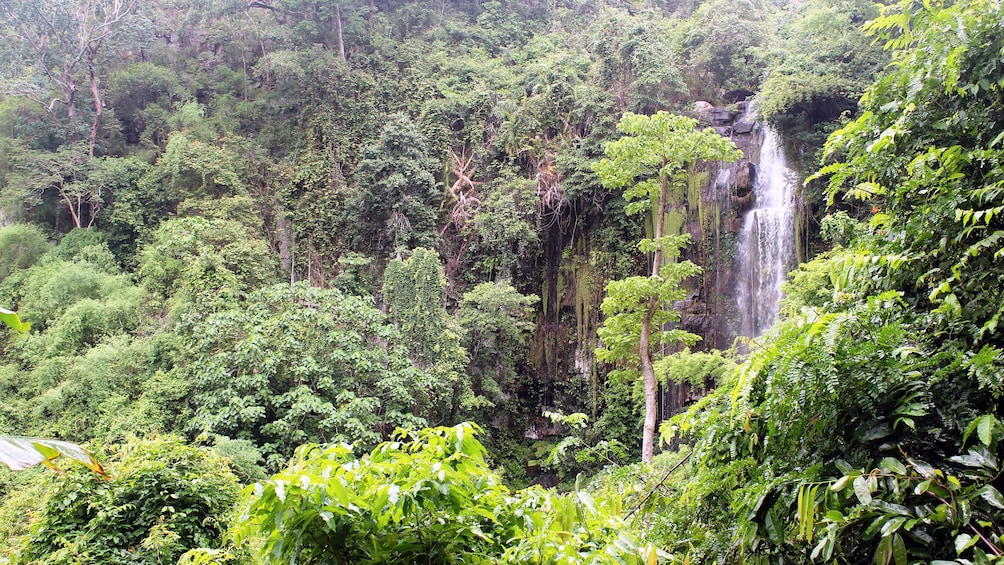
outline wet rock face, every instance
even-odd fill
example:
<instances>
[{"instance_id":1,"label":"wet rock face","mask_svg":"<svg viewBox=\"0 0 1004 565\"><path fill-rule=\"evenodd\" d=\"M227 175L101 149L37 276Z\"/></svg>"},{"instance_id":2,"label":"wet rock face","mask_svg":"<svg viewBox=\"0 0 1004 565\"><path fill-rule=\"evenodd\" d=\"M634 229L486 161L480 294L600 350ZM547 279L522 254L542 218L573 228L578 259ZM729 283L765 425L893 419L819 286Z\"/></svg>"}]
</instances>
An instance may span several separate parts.
<instances>
[{"instance_id":1,"label":"wet rock face","mask_svg":"<svg viewBox=\"0 0 1004 565\"><path fill-rule=\"evenodd\" d=\"M737 269L735 242L742 227L742 215L755 204L754 188L759 170L758 164L764 131L763 127L748 110L748 102L744 99L730 99L728 108L717 107L705 101L696 102L692 111L703 127L711 127L719 134L732 140L745 156L734 163L704 163L697 174L707 173L701 189L701 203L689 203L689 217L684 226L691 235L691 244L687 251L688 258L704 268L702 277L689 283L695 286L692 299L683 304L681 326L702 337L699 349L726 349L733 343L732 323L738 316L735 305L734 273Z\"/></svg>"},{"instance_id":2,"label":"wet rock face","mask_svg":"<svg viewBox=\"0 0 1004 565\"><path fill-rule=\"evenodd\" d=\"M737 167L734 179L734 185L736 189L736 193L741 197L745 192L749 192L755 184L757 167L753 162L746 162L746 167L741 166Z\"/></svg>"},{"instance_id":3,"label":"wet rock face","mask_svg":"<svg viewBox=\"0 0 1004 565\"><path fill-rule=\"evenodd\" d=\"M698 101L694 103L694 112L702 123L710 124L712 114L715 109L713 105L705 101Z\"/></svg>"},{"instance_id":4,"label":"wet rock face","mask_svg":"<svg viewBox=\"0 0 1004 565\"><path fill-rule=\"evenodd\" d=\"M738 134L750 134L757 125L753 120L748 118L744 116L737 121L733 127L733 133Z\"/></svg>"}]
</instances>

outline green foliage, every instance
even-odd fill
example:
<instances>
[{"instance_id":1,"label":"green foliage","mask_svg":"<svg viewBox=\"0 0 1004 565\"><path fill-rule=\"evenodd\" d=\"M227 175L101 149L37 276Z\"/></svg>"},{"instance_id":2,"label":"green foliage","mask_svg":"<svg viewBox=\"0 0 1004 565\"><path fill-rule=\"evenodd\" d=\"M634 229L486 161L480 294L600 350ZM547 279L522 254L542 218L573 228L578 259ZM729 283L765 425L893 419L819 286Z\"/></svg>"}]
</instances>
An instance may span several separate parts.
<instances>
[{"instance_id":1,"label":"green foliage","mask_svg":"<svg viewBox=\"0 0 1004 565\"><path fill-rule=\"evenodd\" d=\"M438 237L435 231L436 221L436 207L442 199L442 191L436 186L434 174L438 164L428 156L425 140L406 114L392 114L382 130L377 144L367 147L356 171L355 180L358 190L350 204L350 213L354 217L353 234L356 249L371 251L380 257L394 250L413 249L417 247L437 247Z\"/></svg>"},{"instance_id":2,"label":"green foliage","mask_svg":"<svg viewBox=\"0 0 1004 565\"><path fill-rule=\"evenodd\" d=\"M21 321L21 320L17 313L12 311L0 308L0 322L17 332L21 334L27 333L30 328L30 324Z\"/></svg>"},{"instance_id":3,"label":"green foliage","mask_svg":"<svg viewBox=\"0 0 1004 565\"><path fill-rule=\"evenodd\" d=\"M433 422L457 420L458 410L467 411L484 406L486 400L475 395L466 371L468 356L463 347L462 331L455 319L447 314L445 307L446 280L437 252L424 248L416 248L406 260L395 259L389 262L384 275L384 297L388 304L389 318L400 332L402 343L412 355L417 366L428 370L435 386L427 399L430 405L423 407L422 412Z\"/></svg>"},{"instance_id":4,"label":"green foliage","mask_svg":"<svg viewBox=\"0 0 1004 565\"><path fill-rule=\"evenodd\" d=\"M152 167L146 160L136 157L115 158L107 157L100 160L92 176L102 183L105 208L95 223L105 235L109 247L122 264L132 265L137 251L137 241L147 235L162 221L167 219L168 196L161 186L148 180Z\"/></svg>"},{"instance_id":5,"label":"green foliage","mask_svg":"<svg viewBox=\"0 0 1004 565\"><path fill-rule=\"evenodd\" d=\"M248 487L244 494L249 506L237 530L237 540L262 541L256 552L267 563L285 563L294 558L304 563L454 563L487 562L486 556L501 553L510 532L504 529L507 490L485 463L485 450L474 437L477 428L469 424L452 428L434 428L411 434L402 432L394 441L382 444L366 456L356 456L349 445L337 444L324 448L310 445L300 449L292 465L265 483Z\"/></svg>"},{"instance_id":6,"label":"green foliage","mask_svg":"<svg viewBox=\"0 0 1004 565\"><path fill-rule=\"evenodd\" d=\"M533 306L539 301L539 297L522 295L507 282L492 283L480 283L462 296L457 319L464 335L464 344L470 361L466 373L470 379L473 394L485 400L489 407L499 408L504 406L508 411L518 413L520 408L512 393L519 380L518 368L521 361L526 358L531 333L534 328L531 316Z\"/></svg>"},{"instance_id":7,"label":"green foliage","mask_svg":"<svg viewBox=\"0 0 1004 565\"><path fill-rule=\"evenodd\" d=\"M46 260L16 277L10 277L4 282L9 292L17 297L19 308L26 313L26 317L39 332L53 326L72 308L84 300L108 301L112 300L129 304L134 309L142 298L127 276L109 272L89 261L69 262L56 259L50 262ZM114 259L108 254L106 264L114 265ZM127 328L135 324L125 324Z\"/></svg>"},{"instance_id":8,"label":"green foliage","mask_svg":"<svg viewBox=\"0 0 1004 565\"><path fill-rule=\"evenodd\" d=\"M536 206L531 206L535 196L536 186L532 181L505 174L492 183L486 192L474 220L478 237L474 251L482 262L484 271L490 276L512 278L515 270L540 244L540 212Z\"/></svg>"},{"instance_id":9,"label":"green foliage","mask_svg":"<svg viewBox=\"0 0 1004 565\"><path fill-rule=\"evenodd\" d=\"M713 387L737 369L735 361L722 352L717 350L706 352L695 352L687 350L667 356L655 362L656 373L662 382L686 383L699 390L709 386Z\"/></svg>"},{"instance_id":10,"label":"green foliage","mask_svg":"<svg viewBox=\"0 0 1004 565\"><path fill-rule=\"evenodd\" d=\"M14 157L18 159L13 177L4 189L2 196L7 205L29 210L51 203L59 212L68 216L72 227L89 227L104 204L102 194L103 188L99 175L91 177L98 161L88 154L88 147L84 142L61 145L55 152L43 151L24 151Z\"/></svg>"},{"instance_id":11,"label":"green foliage","mask_svg":"<svg viewBox=\"0 0 1004 565\"><path fill-rule=\"evenodd\" d=\"M158 148L166 142L169 129L167 117L178 102L187 97L179 82L179 77L168 68L148 62L135 62L114 75L109 85L106 99L109 106L114 109L116 119L120 122L125 141L130 144L141 144Z\"/></svg>"},{"instance_id":12,"label":"green foliage","mask_svg":"<svg viewBox=\"0 0 1004 565\"><path fill-rule=\"evenodd\" d=\"M171 300L173 308L183 310L192 305L201 309L214 309L232 304L233 300L252 290L275 281L277 272L275 257L264 240L255 237L254 231L245 224L229 219L209 219L201 217L185 217L166 221L153 233L151 241L140 250L138 272L143 285L154 294Z\"/></svg>"},{"instance_id":13,"label":"green foliage","mask_svg":"<svg viewBox=\"0 0 1004 565\"><path fill-rule=\"evenodd\" d=\"M844 201L865 200L879 213L875 218L883 227L879 253L900 254L912 260L881 279L888 288L902 288L910 293L909 300L921 307L929 296L933 305L956 318L960 329L976 341L994 336L1002 310L996 297L1001 293L994 265L1000 238L997 214L1002 184L1000 122L996 116L1004 98L1004 87L999 82L1001 36L996 29L1000 6L975 0L946 7L926 6L921 9L906 3L891 5L868 29L887 38L887 47L893 50L894 69L870 88L861 101L863 115L832 135L826 145L833 162L820 170L819 177L828 176L830 201L840 196Z\"/></svg>"},{"instance_id":14,"label":"green foliage","mask_svg":"<svg viewBox=\"0 0 1004 565\"><path fill-rule=\"evenodd\" d=\"M446 334L450 319L444 308L446 281L438 254L431 249L419 248L413 251L407 259L392 260L388 263L384 277L383 295L388 304L390 318L409 341L409 349L420 359L428 363L434 363L440 360L446 352L442 340L447 339L454 342L459 338L457 330L453 330L453 338Z\"/></svg>"},{"instance_id":15,"label":"green foliage","mask_svg":"<svg viewBox=\"0 0 1004 565\"><path fill-rule=\"evenodd\" d=\"M683 41L683 47L697 76L694 82L709 81L727 90L740 89L750 91L757 90L765 62L758 51L759 46L766 45L770 36L768 18L771 12L766 9L766 3L759 0L711 0L702 2L689 23Z\"/></svg>"},{"instance_id":16,"label":"green foliage","mask_svg":"<svg viewBox=\"0 0 1004 565\"><path fill-rule=\"evenodd\" d=\"M285 563L294 558L303 563L651 563L655 558L655 548L638 543L618 516L621 509L616 498L595 498L583 490L562 497L534 488L512 494L486 464L484 447L473 437L480 429L470 423L448 428L433 428L415 432L399 432L394 440L381 444L370 453L358 457L348 445L338 444L327 447L305 446L288 469L245 490L246 509L235 531L238 540L250 544L263 563Z\"/></svg>"},{"instance_id":17,"label":"green foliage","mask_svg":"<svg viewBox=\"0 0 1004 565\"><path fill-rule=\"evenodd\" d=\"M814 122L835 119L841 112L853 109L856 101L886 64L888 57L879 46L874 44L861 27L861 23L878 15L877 5L857 0L844 0L840 2L812 2L785 25L774 44L766 46L771 57L776 59L765 77L760 97L759 113L765 119L786 129L803 116Z\"/></svg>"},{"instance_id":18,"label":"green foliage","mask_svg":"<svg viewBox=\"0 0 1004 565\"><path fill-rule=\"evenodd\" d=\"M699 160L715 160L730 161L740 158L741 154L732 142L709 129L696 132L697 120L660 111L653 116L626 113L618 123L618 130L624 135L616 141L606 144L604 151L607 157L593 166L606 188L624 190L624 198L630 203L627 210L629 215L647 211L659 201L679 205L685 197L686 182L692 166Z\"/></svg>"},{"instance_id":19,"label":"green foliage","mask_svg":"<svg viewBox=\"0 0 1004 565\"><path fill-rule=\"evenodd\" d=\"M589 441L589 431L585 429L590 418L584 413L574 413L566 415L559 412L544 411L543 416L567 429L567 435L551 448L541 466L555 472L563 480L573 476L576 481L584 474L597 468L620 464L627 460L628 452L624 445L616 439L605 439L597 441Z\"/></svg>"},{"instance_id":20,"label":"green foliage","mask_svg":"<svg viewBox=\"0 0 1004 565\"><path fill-rule=\"evenodd\" d=\"M680 321L679 311L661 307L650 315L646 307L652 297L660 304L671 304L686 297L686 290L680 286L683 281L700 272L699 267L689 262L673 263L662 268L658 277L632 277L608 283L606 296L601 307L607 317L598 332L604 346L596 351L598 359L611 362L622 362L631 367L637 367L638 343L645 324L655 328L662 328ZM677 343L693 345L700 337L678 328L655 330L652 334L652 344Z\"/></svg>"},{"instance_id":21,"label":"green foliage","mask_svg":"<svg viewBox=\"0 0 1004 565\"><path fill-rule=\"evenodd\" d=\"M247 173L243 170L248 163L238 155L224 147L219 147L196 138L186 132L175 132L170 135L164 153L151 172L152 178L146 182L157 180L170 200L179 201L188 198L217 198L225 196L237 196L247 194L248 189L244 178Z\"/></svg>"},{"instance_id":22,"label":"green foliage","mask_svg":"<svg viewBox=\"0 0 1004 565\"><path fill-rule=\"evenodd\" d=\"M43 255L49 250L49 244L45 236L36 226L29 224L14 224L0 228L0 282L15 271L30 268Z\"/></svg>"},{"instance_id":23,"label":"green foliage","mask_svg":"<svg viewBox=\"0 0 1004 565\"><path fill-rule=\"evenodd\" d=\"M281 285L264 288L251 294L245 303L233 303L196 324L184 369L184 378L195 382L195 413L189 427L195 432L207 432L256 443L271 469L279 468L299 444L313 441L359 441L365 445L373 445L396 427L420 424L424 421L412 412L423 414L437 385L427 373L412 366L401 336L365 298L343 295L340 291L312 288L301 283L295 286Z\"/></svg>"},{"instance_id":24,"label":"green foliage","mask_svg":"<svg viewBox=\"0 0 1004 565\"><path fill-rule=\"evenodd\" d=\"M811 545L815 531L819 530L819 539L811 555L826 561L839 554L864 553L874 545L873 562L882 564L940 560L948 562L998 563L1001 559L998 549L1004 532L1001 528L1004 510L1004 497L994 485L1001 475L1000 456L1001 423L992 415L986 414L970 422L963 436L966 453L949 457L939 469L919 458L888 456L864 468L856 469L841 460L837 464L843 475L831 481L801 485L798 492L800 537Z\"/></svg>"},{"instance_id":25,"label":"green foliage","mask_svg":"<svg viewBox=\"0 0 1004 565\"><path fill-rule=\"evenodd\" d=\"M159 437L145 440L130 440L108 458L109 481L89 471L69 470L64 477L44 479L50 483L42 502L42 510L31 526L31 533L10 563L60 563L155 564L174 563L183 551L195 547L219 547L226 518L239 493L238 482L223 459L206 449L191 447L172 437Z\"/></svg>"},{"instance_id":26,"label":"green foliage","mask_svg":"<svg viewBox=\"0 0 1004 565\"><path fill-rule=\"evenodd\" d=\"M600 61L599 77L603 86L615 93L617 105L620 109L649 115L660 109L676 105L685 97L686 91L676 46L671 43L671 23L666 20L654 20L648 15L629 15L623 12L610 10L604 16L597 19L592 28L591 50Z\"/></svg>"}]
</instances>

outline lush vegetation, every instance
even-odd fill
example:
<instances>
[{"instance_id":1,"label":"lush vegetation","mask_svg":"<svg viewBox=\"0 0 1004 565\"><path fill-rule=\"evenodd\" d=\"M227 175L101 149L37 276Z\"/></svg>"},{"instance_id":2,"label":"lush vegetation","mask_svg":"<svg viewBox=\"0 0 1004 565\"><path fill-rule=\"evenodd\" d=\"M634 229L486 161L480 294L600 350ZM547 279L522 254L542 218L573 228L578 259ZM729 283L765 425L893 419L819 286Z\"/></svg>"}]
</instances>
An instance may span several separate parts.
<instances>
[{"instance_id":1,"label":"lush vegetation","mask_svg":"<svg viewBox=\"0 0 1004 565\"><path fill-rule=\"evenodd\" d=\"M870 2L809 0L559 1L13 0L0 3L0 388L0 456L21 468L65 454L72 462L0 475L0 563L868 563L1004 564L1004 429L1001 320L1004 315L1004 10L996 0ZM741 157L713 112L739 126L739 110L755 92L760 114L783 134L793 163L805 176L799 234L807 261L789 278L781 319L769 332L728 351L711 350L702 320L731 313L710 308L703 280L734 263L736 210L720 209L713 163ZM659 387L695 401L656 430Z\"/></svg>"}]
</instances>

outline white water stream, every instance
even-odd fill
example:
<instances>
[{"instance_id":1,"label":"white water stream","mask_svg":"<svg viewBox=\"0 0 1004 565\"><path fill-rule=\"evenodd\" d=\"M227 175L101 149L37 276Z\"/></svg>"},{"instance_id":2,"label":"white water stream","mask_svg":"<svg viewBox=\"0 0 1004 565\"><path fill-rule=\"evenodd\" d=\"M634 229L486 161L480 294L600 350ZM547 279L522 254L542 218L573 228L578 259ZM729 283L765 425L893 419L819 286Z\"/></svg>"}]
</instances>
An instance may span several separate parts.
<instances>
[{"instance_id":1,"label":"white water stream","mask_svg":"<svg viewBox=\"0 0 1004 565\"><path fill-rule=\"evenodd\" d=\"M740 316L739 335L756 338L774 323L778 310L782 283L795 261L794 239L795 175L787 166L775 133L764 125L764 134L754 188L754 205L744 214L742 228L737 244L738 252L737 300Z\"/></svg>"}]
</instances>

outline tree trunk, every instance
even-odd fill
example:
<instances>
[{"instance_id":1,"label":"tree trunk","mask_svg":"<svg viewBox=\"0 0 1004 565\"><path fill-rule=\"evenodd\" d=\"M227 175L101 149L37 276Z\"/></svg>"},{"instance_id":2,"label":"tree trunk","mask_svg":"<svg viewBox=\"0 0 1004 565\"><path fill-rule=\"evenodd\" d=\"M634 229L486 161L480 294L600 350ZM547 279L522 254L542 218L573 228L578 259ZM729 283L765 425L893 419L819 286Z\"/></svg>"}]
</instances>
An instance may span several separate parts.
<instances>
[{"instance_id":1,"label":"tree trunk","mask_svg":"<svg viewBox=\"0 0 1004 565\"><path fill-rule=\"evenodd\" d=\"M347 61L343 37L342 28L342 22L340 14L340 8L336 5L336 25L337 39L340 57L343 62Z\"/></svg>"},{"instance_id":2,"label":"tree trunk","mask_svg":"<svg viewBox=\"0 0 1004 565\"><path fill-rule=\"evenodd\" d=\"M90 90L94 99L95 113L92 123L89 139L88 152L89 157L93 157L97 134L100 124L103 104L100 95L97 76L93 65L89 66L90 82Z\"/></svg>"},{"instance_id":3,"label":"tree trunk","mask_svg":"<svg viewBox=\"0 0 1004 565\"><path fill-rule=\"evenodd\" d=\"M652 319L658 306L658 297L651 296L642 323L639 341L639 357L643 380L645 403L645 411L642 444L642 462L651 462L654 455L654 439L658 416L658 387L655 375L650 344ZM668 190L668 179L662 178L657 207L653 218L656 246L652 259L651 277L658 277L662 263L661 241L666 213Z\"/></svg>"},{"instance_id":4,"label":"tree trunk","mask_svg":"<svg viewBox=\"0 0 1004 565\"><path fill-rule=\"evenodd\" d=\"M66 204L75 228L81 228L80 211L81 204L79 195L77 198L77 207L75 207L73 201L62 185L60 185L58 189L60 194Z\"/></svg>"},{"instance_id":5,"label":"tree trunk","mask_svg":"<svg viewBox=\"0 0 1004 565\"><path fill-rule=\"evenodd\" d=\"M642 444L642 461L648 463L652 462L654 454L654 439L657 422L657 412L658 408L657 397L657 385L650 348L651 323L657 304L657 298L651 297L642 324L639 342L639 355L643 381L645 401L645 411Z\"/></svg>"},{"instance_id":6,"label":"tree trunk","mask_svg":"<svg viewBox=\"0 0 1004 565\"><path fill-rule=\"evenodd\" d=\"M76 129L73 125L75 118L75 86L64 89L64 95L66 99L67 115L67 120L70 128L72 141L77 141L78 137L76 133Z\"/></svg>"},{"instance_id":7,"label":"tree trunk","mask_svg":"<svg viewBox=\"0 0 1004 565\"><path fill-rule=\"evenodd\" d=\"M368 38L372 39L372 22L374 10L374 0L369 0L369 9L367 19L367 34Z\"/></svg>"}]
</instances>

